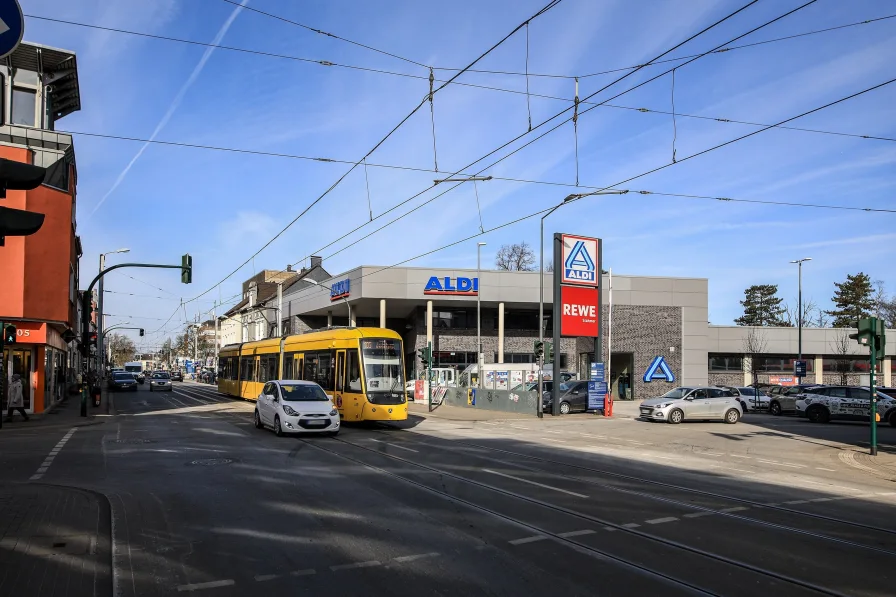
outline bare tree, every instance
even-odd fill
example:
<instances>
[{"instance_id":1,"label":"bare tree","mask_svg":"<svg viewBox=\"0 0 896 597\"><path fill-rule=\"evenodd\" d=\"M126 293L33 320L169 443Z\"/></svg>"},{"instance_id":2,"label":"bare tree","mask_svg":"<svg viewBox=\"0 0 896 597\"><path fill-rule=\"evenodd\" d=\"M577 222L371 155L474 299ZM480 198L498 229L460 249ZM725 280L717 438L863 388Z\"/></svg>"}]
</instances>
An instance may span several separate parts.
<instances>
[{"instance_id":1,"label":"bare tree","mask_svg":"<svg viewBox=\"0 0 896 597\"><path fill-rule=\"evenodd\" d=\"M838 330L836 338L830 344L831 353L834 353L834 364L836 373L840 376L839 385L847 385L849 382L849 374L852 368L854 362L855 348L855 343L849 336L849 329Z\"/></svg>"},{"instance_id":2,"label":"bare tree","mask_svg":"<svg viewBox=\"0 0 896 597\"><path fill-rule=\"evenodd\" d=\"M115 365L120 366L133 359L136 352L136 348L132 340L126 336L114 333L108 338L108 343L111 353L112 361Z\"/></svg>"},{"instance_id":3,"label":"bare tree","mask_svg":"<svg viewBox=\"0 0 896 597\"><path fill-rule=\"evenodd\" d=\"M878 279L875 283L875 292L873 298L875 316L884 321L885 326L888 328L896 327L896 295L888 296L885 290L884 281Z\"/></svg>"},{"instance_id":4,"label":"bare tree","mask_svg":"<svg viewBox=\"0 0 896 597\"><path fill-rule=\"evenodd\" d=\"M815 324L818 322L817 314L820 310L813 299L808 299L808 301L804 301L802 305L803 316L802 317L802 327L823 327ZM791 327L797 327L799 323L798 310L799 303L797 299L792 303L784 304L785 310L782 319Z\"/></svg>"},{"instance_id":5,"label":"bare tree","mask_svg":"<svg viewBox=\"0 0 896 597\"><path fill-rule=\"evenodd\" d=\"M750 374L754 387L758 387L759 380L758 376L762 368L758 361L761 355L765 353L767 347L766 332L758 327L751 327L748 333L742 340L744 355L750 359L747 362L747 372Z\"/></svg>"},{"instance_id":6,"label":"bare tree","mask_svg":"<svg viewBox=\"0 0 896 597\"><path fill-rule=\"evenodd\" d=\"M513 271L533 271L536 260L534 252L530 246L525 242L507 245L503 245L496 255L495 264L498 269Z\"/></svg>"},{"instance_id":7,"label":"bare tree","mask_svg":"<svg viewBox=\"0 0 896 597\"><path fill-rule=\"evenodd\" d=\"M554 265L553 260L549 260L545 268L546 273L547 272L553 272L554 270Z\"/></svg>"}]
</instances>

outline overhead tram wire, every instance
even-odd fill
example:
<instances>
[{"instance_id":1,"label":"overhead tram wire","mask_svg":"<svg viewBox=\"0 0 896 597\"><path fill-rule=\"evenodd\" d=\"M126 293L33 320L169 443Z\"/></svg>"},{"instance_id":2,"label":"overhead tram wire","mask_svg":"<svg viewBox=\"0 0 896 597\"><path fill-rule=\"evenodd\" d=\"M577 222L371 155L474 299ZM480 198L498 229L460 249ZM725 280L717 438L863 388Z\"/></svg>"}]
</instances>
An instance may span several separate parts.
<instances>
[{"instance_id":1,"label":"overhead tram wire","mask_svg":"<svg viewBox=\"0 0 896 597\"><path fill-rule=\"evenodd\" d=\"M184 302L184 304L197 300L225 281L247 264L284 233L295 223L342 182L351 172L384 143L428 101L429 94L425 94L417 105L358 161L352 163L351 167L321 194L314 200L298 215L288 223L258 250L216 284L198 295ZM496 43L473 60L468 66L471 67L481 60L532 20L542 15L559 4L563 0L551 0L548 4L515 28ZM435 89L432 93L437 93L466 71L460 71L446 82Z\"/></svg>"},{"instance_id":2,"label":"overhead tram wire","mask_svg":"<svg viewBox=\"0 0 896 597\"><path fill-rule=\"evenodd\" d=\"M758 26L694 58L682 65L676 65L676 69L707 55L717 48L731 43L784 18L818 1L810 0L804 4ZM478 176L490 168L565 125L572 118L567 118L495 161L471 175ZM755 0L707 27L654 58L655 61L754 4ZM378 229L377 232L382 230L460 186L462 182L451 187L422 203ZM527 131L465 166L449 176L455 176L526 136ZM375 220L385 215L418 197L435 186L435 184L388 209L377 216ZM613 99L640 87L669 73L673 68L650 78L610 98ZM371 222L365 222L312 254L316 254L363 228ZM630 71L586 97L587 100L638 71ZM533 127L534 131L561 116L574 107L570 106ZM592 110L597 104L583 111L580 116Z\"/></svg>"},{"instance_id":3,"label":"overhead tram wire","mask_svg":"<svg viewBox=\"0 0 896 597\"><path fill-rule=\"evenodd\" d=\"M100 30L192 45L211 47L222 50L253 54L265 57L283 59L329 67L342 68L413 79L428 80L428 76L411 74L376 68L338 63L322 59L314 59L218 44L109 27L38 15L25 14L28 18ZM643 67L685 60L700 55L694 54L680 57L658 60L648 64L622 67L581 75L567 75L530 73L470 69L466 72L521 76L559 78L572 80L576 78L584 78L636 69ZM746 44L721 48L709 53L718 54L807 36L896 18L896 14L832 27ZM456 81L452 84L470 87L521 94L526 94L525 90L515 90ZM571 101L566 98L528 93L533 97ZM458 69L442 67L433 67L434 70L453 71ZM438 84L446 80L434 79ZM244 9L249 10L248 5Z\"/></svg>"},{"instance_id":4,"label":"overhead tram wire","mask_svg":"<svg viewBox=\"0 0 896 597\"><path fill-rule=\"evenodd\" d=\"M287 18L252 7L248 5L242 5L234 0L221 0L232 5L241 6L245 10L251 11L307 30L322 35L347 43L424 68L429 68L429 66L420 62L368 45L345 38L332 33L321 30ZM562 0L555 0L556 3Z\"/></svg>"}]
</instances>

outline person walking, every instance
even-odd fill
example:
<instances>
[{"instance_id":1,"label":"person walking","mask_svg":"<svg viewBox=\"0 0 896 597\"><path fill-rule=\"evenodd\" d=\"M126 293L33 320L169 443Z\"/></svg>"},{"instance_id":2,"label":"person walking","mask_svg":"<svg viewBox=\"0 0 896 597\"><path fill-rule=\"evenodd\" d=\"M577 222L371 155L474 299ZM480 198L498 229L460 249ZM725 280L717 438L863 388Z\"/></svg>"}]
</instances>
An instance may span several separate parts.
<instances>
[{"instance_id":1,"label":"person walking","mask_svg":"<svg viewBox=\"0 0 896 597\"><path fill-rule=\"evenodd\" d=\"M14 410L18 410L22 415L25 421L29 421L29 417L24 407L23 394L23 386L20 374L13 374L9 389L9 395L6 422L12 422L12 418Z\"/></svg>"}]
</instances>

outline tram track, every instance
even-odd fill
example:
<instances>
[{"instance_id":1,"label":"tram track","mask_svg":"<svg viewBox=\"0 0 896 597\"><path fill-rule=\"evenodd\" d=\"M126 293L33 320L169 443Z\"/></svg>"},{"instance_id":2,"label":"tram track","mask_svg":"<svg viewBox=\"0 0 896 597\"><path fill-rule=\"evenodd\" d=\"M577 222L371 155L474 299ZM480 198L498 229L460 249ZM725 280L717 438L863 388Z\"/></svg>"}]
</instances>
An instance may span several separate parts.
<instances>
[{"instance_id":1,"label":"tram track","mask_svg":"<svg viewBox=\"0 0 896 597\"><path fill-rule=\"evenodd\" d=\"M451 444L454 448L458 442L474 449L496 452L541 462L553 466L561 466L631 482L650 485L721 500L748 505L753 508L769 510L805 517L859 529L876 532L896 537L896 529L881 527L784 506L778 503L761 502L747 498L729 495L636 476L609 470L576 464L517 451L489 446L462 439L454 440L435 439ZM558 473L554 470L534 469L538 472L594 484L609 489L622 491L624 489ZM417 435L385 424L380 425L403 434ZM427 443L415 438L414 443Z\"/></svg>"},{"instance_id":2,"label":"tram track","mask_svg":"<svg viewBox=\"0 0 896 597\"><path fill-rule=\"evenodd\" d=\"M786 583L792 590L798 587L813 593L841 597L847 594L782 573L766 569L716 553L599 517L477 480L440 468L421 463L342 439L334 439L329 441L412 467L421 472L431 473L530 505L582 521L657 545L679 554L683 552L695 557L714 562L713 566L722 565L729 569L718 572L721 577L732 577L735 568L741 574L758 575L768 582ZM574 540L533 523L450 493L446 488L438 489L423 482L373 464L358 457L324 447L321 443L301 440L310 446L384 474L455 502L499 518L573 548L577 551L600 556L648 574L654 575L699 593L712 595L721 594L714 590L657 570L657 566L649 566L596 547L580 540ZM663 555L651 549L651 556L662 562Z\"/></svg>"}]
</instances>

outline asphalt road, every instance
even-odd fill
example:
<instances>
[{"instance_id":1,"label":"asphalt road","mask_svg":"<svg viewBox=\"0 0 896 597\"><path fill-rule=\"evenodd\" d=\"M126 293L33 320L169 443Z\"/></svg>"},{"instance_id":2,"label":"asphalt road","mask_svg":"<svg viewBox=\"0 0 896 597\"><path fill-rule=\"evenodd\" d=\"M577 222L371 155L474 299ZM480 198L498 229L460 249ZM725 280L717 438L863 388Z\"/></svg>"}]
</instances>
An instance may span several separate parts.
<instances>
[{"instance_id":1,"label":"asphalt road","mask_svg":"<svg viewBox=\"0 0 896 597\"><path fill-rule=\"evenodd\" d=\"M631 420L610 422L583 418L505 423L442 423L415 417L403 424L343 428L338 438L280 438L252 426L252 404L223 397L211 386L176 382L174 392L124 392L113 396L117 414L71 434L40 482L93 490L107 497L111 506L113 586L116 597L202 593L210 596L323 594L334 595L852 595L874 597L893 594L896 571L896 492L891 481L826 461L812 467L833 441L787 429L785 436L757 425L652 425ZM2 479L25 480L67 429L29 434L21 451L4 453L10 464ZM807 447L790 460L775 442L799 442ZM793 421L778 419L768 425L792 425ZM12 444L2 436L0 450Z\"/></svg>"}]
</instances>

